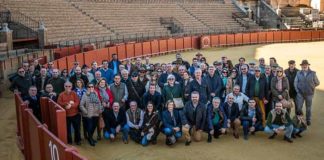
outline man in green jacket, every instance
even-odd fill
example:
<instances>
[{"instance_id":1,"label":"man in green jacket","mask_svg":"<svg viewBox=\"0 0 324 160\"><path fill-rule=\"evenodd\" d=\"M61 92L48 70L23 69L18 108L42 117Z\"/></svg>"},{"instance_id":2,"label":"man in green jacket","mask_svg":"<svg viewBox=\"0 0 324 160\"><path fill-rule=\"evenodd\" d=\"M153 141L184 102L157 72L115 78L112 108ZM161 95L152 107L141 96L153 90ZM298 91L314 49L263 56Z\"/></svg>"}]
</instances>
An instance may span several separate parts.
<instances>
[{"instance_id":1,"label":"man in green jacket","mask_svg":"<svg viewBox=\"0 0 324 160\"><path fill-rule=\"evenodd\" d=\"M269 138L270 139L274 139L277 134L281 132L284 132L285 136L284 135L284 140L290 143L292 143L293 142L291 138L291 137L293 130L292 120L291 119L288 112L287 112L285 108L284 110L281 102L277 102L274 109L272 109L268 115L266 123L266 127L264 131L267 133L272 134Z\"/></svg>"}]
</instances>

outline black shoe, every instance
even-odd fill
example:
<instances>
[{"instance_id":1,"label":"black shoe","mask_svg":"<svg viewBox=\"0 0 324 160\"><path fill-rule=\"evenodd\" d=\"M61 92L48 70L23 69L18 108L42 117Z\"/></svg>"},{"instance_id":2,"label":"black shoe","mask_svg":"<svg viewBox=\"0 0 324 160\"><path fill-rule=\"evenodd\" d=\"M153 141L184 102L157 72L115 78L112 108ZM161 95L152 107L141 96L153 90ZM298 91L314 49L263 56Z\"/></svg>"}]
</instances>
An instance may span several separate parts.
<instances>
[{"instance_id":1,"label":"black shoe","mask_svg":"<svg viewBox=\"0 0 324 160\"><path fill-rule=\"evenodd\" d=\"M216 139L219 139L220 134L217 133L212 136Z\"/></svg>"},{"instance_id":2,"label":"black shoe","mask_svg":"<svg viewBox=\"0 0 324 160\"><path fill-rule=\"evenodd\" d=\"M169 146L173 145L172 144L169 140L170 139L166 138L165 144Z\"/></svg>"},{"instance_id":3,"label":"black shoe","mask_svg":"<svg viewBox=\"0 0 324 160\"><path fill-rule=\"evenodd\" d=\"M91 146L95 146L95 144L92 138L88 138L88 141Z\"/></svg>"},{"instance_id":4,"label":"black shoe","mask_svg":"<svg viewBox=\"0 0 324 160\"><path fill-rule=\"evenodd\" d=\"M244 135L244 140L248 140L248 135Z\"/></svg>"},{"instance_id":5,"label":"black shoe","mask_svg":"<svg viewBox=\"0 0 324 160\"><path fill-rule=\"evenodd\" d=\"M191 141L186 141L185 144L185 146L189 146L191 143Z\"/></svg>"},{"instance_id":6,"label":"black shoe","mask_svg":"<svg viewBox=\"0 0 324 160\"><path fill-rule=\"evenodd\" d=\"M151 144L155 145L156 143L157 145L157 140L155 139L154 138L151 142Z\"/></svg>"},{"instance_id":7,"label":"black shoe","mask_svg":"<svg viewBox=\"0 0 324 160\"><path fill-rule=\"evenodd\" d=\"M80 140L79 142L75 142L76 145L80 146L81 144Z\"/></svg>"},{"instance_id":8,"label":"black shoe","mask_svg":"<svg viewBox=\"0 0 324 160\"><path fill-rule=\"evenodd\" d=\"M97 137L97 141L100 141L101 140L101 136L99 134Z\"/></svg>"},{"instance_id":9,"label":"black shoe","mask_svg":"<svg viewBox=\"0 0 324 160\"><path fill-rule=\"evenodd\" d=\"M296 137L294 133L290 136L294 139L296 138Z\"/></svg>"},{"instance_id":10,"label":"black shoe","mask_svg":"<svg viewBox=\"0 0 324 160\"><path fill-rule=\"evenodd\" d=\"M293 143L293 140L292 139L285 136L284 135L284 140L290 143Z\"/></svg>"},{"instance_id":11,"label":"black shoe","mask_svg":"<svg viewBox=\"0 0 324 160\"><path fill-rule=\"evenodd\" d=\"M239 139L239 135L238 134L234 134L233 132L233 135L235 139Z\"/></svg>"},{"instance_id":12,"label":"black shoe","mask_svg":"<svg viewBox=\"0 0 324 160\"><path fill-rule=\"evenodd\" d=\"M272 135L267 139L274 139L276 137L277 133L273 133L273 135Z\"/></svg>"},{"instance_id":13,"label":"black shoe","mask_svg":"<svg viewBox=\"0 0 324 160\"><path fill-rule=\"evenodd\" d=\"M252 134L250 135L255 135L255 131L254 131L250 133Z\"/></svg>"},{"instance_id":14,"label":"black shoe","mask_svg":"<svg viewBox=\"0 0 324 160\"><path fill-rule=\"evenodd\" d=\"M311 121L307 121L307 126L311 126Z\"/></svg>"},{"instance_id":15,"label":"black shoe","mask_svg":"<svg viewBox=\"0 0 324 160\"><path fill-rule=\"evenodd\" d=\"M299 132L295 134L297 137L302 138L301 132Z\"/></svg>"},{"instance_id":16,"label":"black shoe","mask_svg":"<svg viewBox=\"0 0 324 160\"><path fill-rule=\"evenodd\" d=\"M212 142L212 137L209 133L208 136L207 142L210 143Z\"/></svg>"}]
</instances>

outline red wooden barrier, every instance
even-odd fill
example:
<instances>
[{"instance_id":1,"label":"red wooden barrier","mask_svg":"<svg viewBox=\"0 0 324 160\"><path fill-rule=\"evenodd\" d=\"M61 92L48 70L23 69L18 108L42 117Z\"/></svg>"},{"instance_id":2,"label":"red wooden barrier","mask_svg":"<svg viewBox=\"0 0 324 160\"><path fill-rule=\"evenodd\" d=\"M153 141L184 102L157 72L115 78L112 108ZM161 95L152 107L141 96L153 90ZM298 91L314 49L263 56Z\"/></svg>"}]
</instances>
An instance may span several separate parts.
<instances>
[{"instance_id":1,"label":"red wooden barrier","mask_svg":"<svg viewBox=\"0 0 324 160\"><path fill-rule=\"evenodd\" d=\"M149 42L144 42L142 43L143 49L143 56L146 56L151 55L152 51L151 50L151 43Z\"/></svg>"},{"instance_id":2,"label":"red wooden barrier","mask_svg":"<svg viewBox=\"0 0 324 160\"><path fill-rule=\"evenodd\" d=\"M78 61L80 66L84 65L85 64L84 53L78 53L80 54L75 54L75 58L77 62Z\"/></svg>"},{"instance_id":3,"label":"red wooden barrier","mask_svg":"<svg viewBox=\"0 0 324 160\"><path fill-rule=\"evenodd\" d=\"M66 118L66 114L65 110L56 103L50 99L49 100L48 104L49 104L50 121L51 125L54 128L49 128L53 134L54 134L65 143L67 143L67 135Z\"/></svg>"},{"instance_id":4,"label":"red wooden barrier","mask_svg":"<svg viewBox=\"0 0 324 160\"><path fill-rule=\"evenodd\" d=\"M112 54L117 54L117 46L111 46L113 47L109 47L108 50L109 55L108 56L108 60L111 60L112 56Z\"/></svg>"},{"instance_id":5,"label":"red wooden barrier","mask_svg":"<svg viewBox=\"0 0 324 160\"><path fill-rule=\"evenodd\" d=\"M23 121L24 123L23 112L24 110L28 108L29 107L25 104L24 104L22 99L19 94L15 94L15 103L16 109L17 127L17 144L19 148L23 153L25 148L24 137L24 132L25 134L24 128Z\"/></svg>"},{"instance_id":6,"label":"red wooden barrier","mask_svg":"<svg viewBox=\"0 0 324 160\"><path fill-rule=\"evenodd\" d=\"M300 40L303 41L311 41L312 39L312 32L310 31L301 31L301 35Z\"/></svg>"},{"instance_id":7,"label":"red wooden barrier","mask_svg":"<svg viewBox=\"0 0 324 160\"><path fill-rule=\"evenodd\" d=\"M142 57L143 55L143 48L142 43L135 43L135 57Z\"/></svg>"},{"instance_id":8,"label":"red wooden barrier","mask_svg":"<svg viewBox=\"0 0 324 160\"><path fill-rule=\"evenodd\" d=\"M58 66L56 67L60 70L67 69L67 57L64 57L57 60Z\"/></svg>"},{"instance_id":9,"label":"red wooden barrier","mask_svg":"<svg viewBox=\"0 0 324 160\"><path fill-rule=\"evenodd\" d=\"M171 52L175 51L176 47L175 49L175 39L171 38L167 40L167 48L168 50L166 51Z\"/></svg>"},{"instance_id":10,"label":"red wooden barrier","mask_svg":"<svg viewBox=\"0 0 324 160\"><path fill-rule=\"evenodd\" d=\"M219 44L220 46L224 46L228 44L227 43L226 36L227 38L226 34L223 34L219 35Z\"/></svg>"},{"instance_id":11,"label":"red wooden barrier","mask_svg":"<svg viewBox=\"0 0 324 160\"><path fill-rule=\"evenodd\" d=\"M258 33L250 33L250 44L257 44L259 42L258 39Z\"/></svg>"},{"instance_id":12,"label":"red wooden barrier","mask_svg":"<svg viewBox=\"0 0 324 160\"><path fill-rule=\"evenodd\" d=\"M321 30L320 33L320 40L324 40L324 30Z\"/></svg>"},{"instance_id":13,"label":"red wooden barrier","mask_svg":"<svg viewBox=\"0 0 324 160\"><path fill-rule=\"evenodd\" d=\"M302 32L298 31L290 31L290 41L293 42L297 42L301 40L301 34L300 33Z\"/></svg>"},{"instance_id":14,"label":"red wooden barrier","mask_svg":"<svg viewBox=\"0 0 324 160\"><path fill-rule=\"evenodd\" d=\"M70 55L72 56L67 56L67 69L69 72L71 68L72 69L74 65L74 63L76 60L75 55Z\"/></svg>"},{"instance_id":15,"label":"red wooden barrier","mask_svg":"<svg viewBox=\"0 0 324 160\"><path fill-rule=\"evenodd\" d=\"M136 57L135 56L135 47L134 43L128 43L126 46L127 59L128 58Z\"/></svg>"},{"instance_id":16,"label":"red wooden barrier","mask_svg":"<svg viewBox=\"0 0 324 160\"><path fill-rule=\"evenodd\" d=\"M213 35L209 37L211 37L211 45L212 47L216 47L219 46L219 36L217 35Z\"/></svg>"},{"instance_id":17,"label":"red wooden barrier","mask_svg":"<svg viewBox=\"0 0 324 160\"><path fill-rule=\"evenodd\" d=\"M270 31L272 32L266 32L266 41L267 43L271 43L274 42L274 32Z\"/></svg>"},{"instance_id":18,"label":"red wooden barrier","mask_svg":"<svg viewBox=\"0 0 324 160\"><path fill-rule=\"evenodd\" d=\"M31 109L26 109L23 114L27 115L26 116L26 118L24 121L24 125L28 126L27 130L26 128L25 140L28 139L29 145L27 146L26 147L28 153L28 160L43 160L44 158L42 157L43 147L41 146L43 138L42 137L41 129L42 125L41 124L36 118L33 114Z\"/></svg>"},{"instance_id":19,"label":"red wooden barrier","mask_svg":"<svg viewBox=\"0 0 324 160\"><path fill-rule=\"evenodd\" d=\"M235 39L234 37L235 41L235 45L241 45L243 42L243 34L241 33L237 33L239 34L234 34Z\"/></svg>"},{"instance_id":20,"label":"red wooden barrier","mask_svg":"<svg viewBox=\"0 0 324 160\"><path fill-rule=\"evenodd\" d=\"M85 64L87 64L89 67L93 61L96 61L96 51L94 50L92 51L84 52L84 56Z\"/></svg>"},{"instance_id":21,"label":"red wooden barrier","mask_svg":"<svg viewBox=\"0 0 324 160\"><path fill-rule=\"evenodd\" d=\"M200 45L200 37L198 36L194 36L190 37L192 38L192 48L195 49L199 49Z\"/></svg>"},{"instance_id":22,"label":"red wooden barrier","mask_svg":"<svg viewBox=\"0 0 324 160\"><path fill-rule=\"evenodd\" d=\"M47 97L42 97L40 100L41 113L42 119L43 122L41 123L45 123L49 128L51 128L53 127L49 125L51 125L50 113L49 108L49 103L48 103L49 101Z\"/></svg>"},{"instance_id":23,"label":"red wooden barrier","mask_svg":"<svg viewBox=\"0 0 324 160\"><path fill-rule=\"evenodd\" d=\"M234 34L227 34L226 37L226 43L227 47L229 45L234 45L235 43L235 39Z\"/></svg>"},{"instance_id":24,"label":"red wooden barrier","mask_svg":"<svg viewBox=\"0 0 324 160\"><path fill-rule=\"evenodd\" d=\"M282 31L282 42L289 42L290 40L290 32L288 31Z\"/></svg>"},{"instance_id":25,"label":"red wooden barrier","mask_svg":"<svg viewBox=\"0 0 324 160\"><path fill-rule=\"evenodd\" d=\"M117 50L118 58L121 59L121 60L126 58L126 45L122 43L123 44L118 44L117 46Z\"/></svg>"},{"instance_id":26,"label":"red wooden barrier","mask_svg":"<svg viewBox=\"0 0 324 160\"><path fill-rule=\"evenodd\" d=\"M191 37L184 37L184 49L188 50L186 49L192 49L192 42L190 41L192 41Z\"/></svg>"},{"instance_id":27,"label":"red wooden barrier","mask_svg":"<svg viewBox=\"0 0 324 160\"><path fill-rule=\"evenodd\" d=\"M182 38L179 38L175 39L176 46L175 44L176 47L174 48L178 51L183 51L184 49L184 39Z\"/></svg>"},{"instance_id":28,"label":"red wooden barrier","mask_svg":"<svg viewBox=\"0 0 324 160\"><path fill-rule=\"evenodd\" d=\"M151 49L152 55L158 55L159 53L159 41L158 40L155 40L151 41Z\"/></svg>"},{"instance_id":29,"label":"red wooden barrier","mask_svg":"<svg viewBox=\"0 0 324 160\"><path fill-rule=\"evenodd\" d=\"M316 40L320 40L320 31L313 31L312 30L311 35L313 41Z\"/></svg>"},{"instance_id":30,"label":"red wooden barrier","mask_svg":"<svg viewBox=\"0 0 324 160\"><path fill-rule=\"evenodd\" d=\"M259 32L258 35L258 42L256 43L266 43L267 42L266 35L268 33L264 32Z\"/></svg>"},{"instance_id":31,"label":"red wooden barrier","mask_svg":"<svg viewBox=\"0 0 324 160\"><path fill-rule=\"evenodd\" d=\"M167 44L167 40L159 40L159 49L160 53L166 53L168 51Z\"/></svg>"},{"instance_id":32,"label":"red wooden barrier","mask_svg":"<svg viewBox=\"0 0 324 160\"><path fill-rule=\"evenodd\" d=\"M277 42L281 42L282 40L282 32L280 31L275 31L277 32L273 32L274 39L273 37L274 40L272 41Z\"/></svg>"},{"instance_id":33,"label":"red wooden barrier","mask_svg":"<svg viewBox=\"0 0 324 160\"><path fill-rule=\"evenodd\" d=\"M251 39L250 35L251 37L250 33L243 33L242 37L243 35L243 44L250 44L251 43Z\"/></svg>"}]
</instances>

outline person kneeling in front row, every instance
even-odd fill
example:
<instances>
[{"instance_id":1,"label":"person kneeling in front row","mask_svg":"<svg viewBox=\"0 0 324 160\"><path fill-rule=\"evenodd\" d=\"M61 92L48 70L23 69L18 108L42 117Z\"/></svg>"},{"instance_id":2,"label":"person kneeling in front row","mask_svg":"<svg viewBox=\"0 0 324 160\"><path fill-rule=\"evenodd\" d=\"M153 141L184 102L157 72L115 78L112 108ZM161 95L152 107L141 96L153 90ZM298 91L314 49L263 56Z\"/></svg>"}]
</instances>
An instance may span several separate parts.
<instances>
[{"instance_id":1,"label":"person kneeling in front row","mask_svg":"<svg viewBox=\"0 0 324 160\"><path fill-rule=\"evenodd\" d=\"M244 135L244 139L247 140L249 132L253 135L258 131L263 131L264 129L262 125L262 114L259 108L259 107L256 106L256 101L253 99L249 99L248 104L248 105L243 107L241 111L241 115L240 118L242 123Z\"/></svg>"},{"instance_id":2,"label":"person kneeling in front row","mask_svg":"<svg viewBox=\"0 0 324 160\"><path fill-rule=\"evenodd\" d=\"M293 132L293 128L292 121L286 109L283 109L282 103L278 102L275 103L275 108L271 110L267 118L267 120L266 127L264 131L267 133L272 134L269 138L270 139L274 139L278 133L283 132L285 133L284 140L290 143L292 143L293 142L291 138L291 136Z\"/></svg>"},{"instance_id":3,"label":"person kneeling in front row","mask_svg":"<svg viewBox=\"0 0 324 160\"><path fill-rule=\"evenodd\" d=\"M105 130L104 137L107 139L111 139L109 140L114 141L118 133L122 132L122 139L125 144L128 142L128 137L129 127L127 124L127 120L125 110L122 108L120 106L118 102L114 102L112 105L112 109L108 110L107 115L107 120L105 124Z\"/></svg>"},{"instance_id":4,"label":"person kneeling in front row","mask_svg":"<svg viewBox=\"0 0 324 160\"><path fill-rule=\"evenodd\" d=\"M178 141L176 140L182 136L181 127L181 120L180 116L179 111L174 109L175 105L173 101L172 100L168 100L166 103L166 111L165 109L162 113L162 118L164 129L163 127L163 132L166 136L166 144L168 145L172 145Z\"/></svg>"}]
</instances>

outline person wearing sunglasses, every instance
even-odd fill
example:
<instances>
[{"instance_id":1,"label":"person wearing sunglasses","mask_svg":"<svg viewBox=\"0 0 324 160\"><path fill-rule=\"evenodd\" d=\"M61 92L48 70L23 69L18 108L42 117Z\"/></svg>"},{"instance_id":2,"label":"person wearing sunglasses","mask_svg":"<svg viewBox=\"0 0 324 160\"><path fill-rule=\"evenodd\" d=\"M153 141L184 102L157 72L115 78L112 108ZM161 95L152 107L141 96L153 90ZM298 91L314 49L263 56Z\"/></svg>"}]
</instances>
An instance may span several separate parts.
<instances>
[{"instance_id":1,"label":"person wearing sunglasses","mask_svg":"<svg viewBox=\"0 0 324 160\"><path fill-rule=\"evenodd\" d=\"M17 70L17 75L13 80L9 89L15 93L21 93L22 98L23 97L28 95L28 91L30 86L32 86L32 82L30 77L25 75L27 74L26 73L23 67L19 67Z\"/></svg>"},{"instance_id":2,"label":"person wearing sunglasses","mask_svg":"<svg viewBox=\"0 0 324 160\"><path fill-rule=\"evenodd\" d=\"M87 91L82 97L80 104L80 109L82 113L82 115L86 124L85 126L86 126L85 130L87 131L88 139L88 141L91 146L95 146L96 141L93 138L93 134L97 126L99 118L99 114L101 114L103 110L103 108L99 98L97 92L96 92L93 84L89 83L87 87Z\"/></svg>"},{"instance_id":3,"label":"person wearing sunglasses","mask_svg":"<svg viewBox=\"0 0 324 160\"><path fill-rule=\"evenodd\" d=\"M257 66L254 67L255 74L254 76L250 78L247 84L247 90L246 95L251 98L255 99L256 102L258 107L260 107L260 110L262 114L262 123L264 127L265 125L266 117L265 106L268 102L269 96L268 98L268 94L265 77L261 76L261 71L259 67Z\"/></svg>"},{"instance_id":4,"label":"person wearing sunglasses","mask_svg":"<svg viewBox=\"0 0 324 160\"><path fill-rule=\"evenodd\" d=\"M272 100L273 101L275 102L284 100L289 100L289 82L287 78L287 77L284 76L283 69L282 67L278 67L276 77L272 78L271 82L271 86ZM290 113L290 109L288 109L289 114Z\"/></svg>"},{"instance_id":5,"label":"person wearing sunglasses","mask_svg":"<svg viewBox=\"0 0 324 160\"><path fill-rule=\"evenodd\" d=\"M246 94L247 92L247 83L251 77L252 77L254 76L249 73L248 72L248 66L247 64L243 64L240 68L240 72L241 72L239 76L237 78L236 84L238 84L240 86L241 90L242 93Z\"/></svg>"},{"instance_id":6,"label":"person wearing sunglasses","mask_svg":"<svg viewBox=\"0 0 324 160\"><path fill-rule=\"evenodd\" d=\"M64 83L64 90L63 92L59 94L58 98L57 103L64 108L66 112L67 132L68 144L72 144L72 132L71 125L73 126L74 132L74 142L78 145L82 144L81 143L80 125L81 123L81 116L79 113L79 107L80 101L78 95L73 91L72 90L72 83L68 81Z\"/></svg>"}]
</instances>

